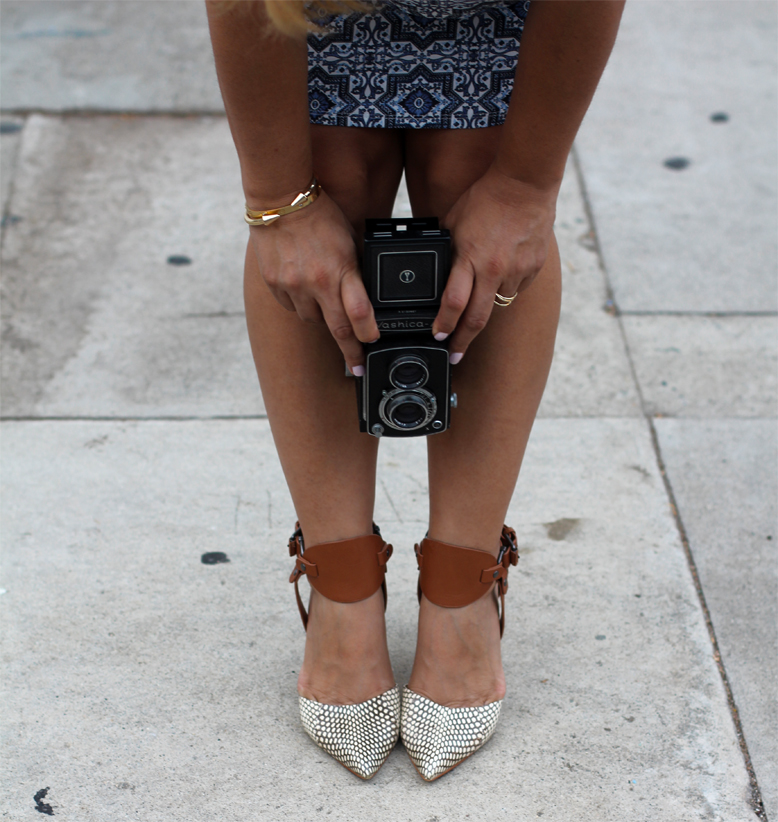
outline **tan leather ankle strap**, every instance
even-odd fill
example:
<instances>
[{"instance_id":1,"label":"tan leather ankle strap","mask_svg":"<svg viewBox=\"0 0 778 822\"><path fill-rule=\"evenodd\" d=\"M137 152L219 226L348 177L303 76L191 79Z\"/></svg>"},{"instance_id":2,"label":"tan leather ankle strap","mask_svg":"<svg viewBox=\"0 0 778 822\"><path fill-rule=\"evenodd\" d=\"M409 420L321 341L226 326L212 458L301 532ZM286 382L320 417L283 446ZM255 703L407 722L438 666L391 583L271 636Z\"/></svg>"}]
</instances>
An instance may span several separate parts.
<instances>
[{"instance_id":1,"label":"tan leather ankle strap","mask_svg":"<svg viewBox=\"0 0 778 822\"><path fill-rule=\"evenodd\" d=\"M415 549L419 571L418 594L420 600L422 593L431 602L442 607L451 608L463 607L476 601L490 591L495 582L500 600L499 616L501 637L504 630L504 598L508 588L508 571L510 566L517 564L519 558L515 531L503 525L500 550L497 558L487 551L453 545L426 538Z\"/></svg>"},{"instance_id":2,"label":"tan leather ankle strap","mask_svg":"<svg viewBox=\"0 0 778 822\"><path fill-rule=\"evenodd\" d=\"M295 531L289 541L289 554L296 558L295 567L289 579L295 586L296 599L303 624L307 631L308 615L300 596L298 583L301 576L306 576L311 586L328 599L343 603L357 602L370 597L380 587L383 591L385 605L387 597L385 578L386 565L393 552L392 546L384 542L377 526L373 524L374 534L306 547L298 521Z\"/></svg>"}]
</instances>

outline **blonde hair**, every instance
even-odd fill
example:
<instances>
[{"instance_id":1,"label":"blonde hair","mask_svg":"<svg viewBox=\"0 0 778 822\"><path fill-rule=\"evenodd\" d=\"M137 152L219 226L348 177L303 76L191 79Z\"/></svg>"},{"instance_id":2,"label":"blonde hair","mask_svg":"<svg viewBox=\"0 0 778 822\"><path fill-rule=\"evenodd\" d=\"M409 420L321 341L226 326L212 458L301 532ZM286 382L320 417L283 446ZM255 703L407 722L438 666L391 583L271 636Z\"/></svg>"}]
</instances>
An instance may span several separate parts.
<instances>
[{"instance_id":1,"label":"blonde hair","mask_svg":"<svg viewBox=\"0 0 778 822\"><path fill-rule=\"evenodd\" d=\"M316 0L306 3L301 0L269 0L265 5L270 20L278 30L290 36L300 36L310 31L320 33L326 31L326 27L317 22L328 16L374 10L374 6L362 0Z\"/></svg>"},{"instance_id":2,"label":"blonde hair","mask_svg":"<svg viewBox=\"0 0 778 822\"><path fill-rule=\"evenodd\" d=\"M306 3L301 0L266 0L264 6L271 24L279 32L292 37L304 37L308 32L325 33L327 29L323 21L330 16L356 12L367 13L376 9L377 0L310 0ZM254 5L246 0L222 0L219 4L221 12L225 12L239 7L248 8Z\"/></svg>"}]
</instances>

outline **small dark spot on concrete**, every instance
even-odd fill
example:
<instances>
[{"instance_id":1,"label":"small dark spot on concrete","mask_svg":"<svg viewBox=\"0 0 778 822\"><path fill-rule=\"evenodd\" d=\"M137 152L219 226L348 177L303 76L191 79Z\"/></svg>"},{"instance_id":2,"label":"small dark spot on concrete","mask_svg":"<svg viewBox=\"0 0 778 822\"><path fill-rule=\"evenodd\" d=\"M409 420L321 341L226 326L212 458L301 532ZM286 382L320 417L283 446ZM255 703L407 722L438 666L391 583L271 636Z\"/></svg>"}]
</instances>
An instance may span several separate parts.
<instances>
[{"instance_id":1,"label":"small dark spot on concrete","mask_svg":"<svg viewBox=\"0 0 778 822\"><path fill-rule=\"evenodd\" d=\"M563 518L550 523L544 523L549 538L555 541L560 541L565 540L568 535L576 528L580 521L579 519L569 518Z\"/></svg>"},{"instance_id":2,"label":"small dark spot on concrete","mask_svg":"<svg viewBox=\"0 0 778 822\"><path fill-rule=\"evenodd\" d=\"M108 439L108 435L102 435L102 436L94 438L88 441L83 446L90 449L98 447L104 444Z\"/></svg>"},{"instance_id":3,"label":"small dark spot on concrete","mask_svg":"<svg viewBox=\"0 0 778 822\"><path fill-rule=\"evenodd\" d=\"M5 227L15 225L22 221L23 217L16 215L9 215L2 216L2 220L0 220L0 227L5 228Z\"/></svg>"},{"instance_id":4,"label":"small dark spot on concrete","mask_svg":"<svg viewBox=\"0 0 778 822\"><path fill-rule=\"evenodd\" d=\"M128 790L135 791L135 786L127 782L122 782L117 784L117 789L124 790Z\"/></svg>"},{"instance_id":5,"label":"small dark spot on concrete","mask_svg":"<svg viewBox=\"0 0 778 822\"><path fill-rule=\"evenodd\" d=\"M728 122L730 118L728 114L724 112L716 112L710 115L710 120L715 123L719 123Z\"/></svg>"},{"instance_id":6,"label":"small dark spot on concrete","mask_svg":"<svg viewBox=\"0 0 778 822\"><path fill-rule=\"evenodd\" d=\"M35 807L36 811L40 813L52 816L54 815L53 809L51 805L43 801L51 788L47 787L40 790L34 795Z\"/></svg>"},{"instance_id":7,"label":"small dark spot on concrete","mask_svg":"<svg viewBox=\"0 0 778 822\"><path fill-rule=\"evenodd\" d=\"M637 598L641 598L642 595L639 593L637 593L633 595Z\"/></svg>"},{"instance_id":8,"label":"small dark spot on concrete","mask_svg":"<svg viewBox=\"0 0 778 822\"><path fill-rule=\"evenodd\" d=\"M766 538L769 542L770 541L773 539L773 536L771 535L767 535Z\"/></svg>"},{"instance_id":9,"label":"small dark spot on concrete","mask_svg":"<svg viewBox=\"0 0 778 822\"><path fill-rule=\"evenodd\" d=\"M183 255L172 255L167 258L167 263L171 265L178 266L188 265L192 263L192 259L187 256Z\"/></svg>"},{"instance_id":10,"label":"small dark spot on concrete","mask_svg":"<svg viewBox=\"0 0 778 822\"><path fill-rule=\"evenodd\" d=\"M673 170L682 170L686 168L690 165L690 159L683 157L672 157L666 159L663 164L666 167Z\"/></svg>"},{"instance_id":11,"label":"small dark spot on concrete","mask_svg":"<svg viewBox=\"0 0 778 822\"><path fill-rule=\"evenodd\" d=\"M645 479L650 479L650 472L644 467L636 464L634 465L630 465L629 468L634 471L638 473Z\"/></svg>"},{"instance_id":12,"label":"small dark spot on concrete","mask_svg":"<svg viewBox=\"0 0 778 822\"><path fill-rule=\"evenodd\" d=\"M612 299L607 299L603 305L603 310L611 316L617 316L617 309L615 304Z\"/></svg>"},{"instance_id":13,"label":"small dark spot on concrete","mask_svg":"<svg viewBox=\"0 0 778 822\"><path fill-rule=\"evenodd\" d=\"M613 729L606 727L605 726L604 731L609 732Z\"/></svg>"},{"instance_id":14,"label":"small dark spot on concrete","mask_svg":"<svg viewBox=\"0 0 778 822\"><path fill-rule=\"evenodd\" d=\"M630 723L634 722L634 719L636 719L632 716L628 716L630 717L624 717L625 720Z\"/></svg>"},{"instance_id":15,"label":"small dark spot on concrete","mask_svg":"<svg viewBox=\"0 0 778 822\"><path fill-rule=\"evenodd\" d=\"M18 133L22 128L22 124L9 121L2 121L0 124L0 134L11 134Z\"/></svg>"},{"instance_id":16,"label":"small dark spot on concrete","mask_svg":"<svg viewBox=\"0 0 778 822\"><path fill-rule=\"evenodd\" d=\"M222 552L209 552L202 554L201 561L203 564L212 565L230 562L230 561L226 554Z\"/></svg>"},{"instance_id":17,"label":"small dark spot on concrete","mask_svg":"<svg viewBox=\"0 0 778 822\"><path fill-rule=\"evenodd\" d=\"M606 639L606 635L605 635L600 634L595 636L595 639L601 641Z\"/></svg>"}]
</instances>

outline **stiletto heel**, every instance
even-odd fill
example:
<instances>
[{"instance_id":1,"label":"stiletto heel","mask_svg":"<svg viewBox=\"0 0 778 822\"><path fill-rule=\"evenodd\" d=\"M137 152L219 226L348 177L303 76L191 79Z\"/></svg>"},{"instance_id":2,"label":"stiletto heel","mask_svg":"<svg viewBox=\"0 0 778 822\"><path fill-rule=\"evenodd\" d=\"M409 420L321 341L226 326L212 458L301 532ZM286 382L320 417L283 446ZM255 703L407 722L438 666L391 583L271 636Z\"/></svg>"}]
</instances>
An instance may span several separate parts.
<instances>
[{"instance_id":1,"label":"stiletto heel","mask_svg":"<svg viewBox=\"0 0 778 822\"><path fill-rule=\"evenodd\" d=\"M502 700L475 707L452 708L441 705L405 687L402 696L401 737L412 762L424 781L432 781L447 773L482 747L494 733L500 713ZM496 560L488 551L451 545L426 538L415 548L419 570L418 597L424 596L431 602L441 607L454 608L464 607L478 600L496 583L501 637L504 629L504 604L509 566L517 564L519 558L515 531L503 525L500 551Z\"/></svg>"},{"instance_id":2,"label":"stiletto heel","mask_svg":"<svg viewBox=\"0 0 778 822\"><path fill-rule=\"evenodd\" d=\"M400 694L396 685L387 691L364 702L350 705L329 705L299 696L300 716L303 727L314 742L350 771L363 779L371 779L383 764L398 741L400 722ZM301 576L306 576L311 586L328 599L343 603L357 602L369 598L381 587L386 605L385 569L394 548L382 540L378 527L373 525L374 534L351 539L319 544L306 549L298 522L295 531L289 541L289 552L297 560L289 581L295 584L296 599L303 625L307 631L308 616L300 595L298 583Z\"/></svg>"}]
</instances>

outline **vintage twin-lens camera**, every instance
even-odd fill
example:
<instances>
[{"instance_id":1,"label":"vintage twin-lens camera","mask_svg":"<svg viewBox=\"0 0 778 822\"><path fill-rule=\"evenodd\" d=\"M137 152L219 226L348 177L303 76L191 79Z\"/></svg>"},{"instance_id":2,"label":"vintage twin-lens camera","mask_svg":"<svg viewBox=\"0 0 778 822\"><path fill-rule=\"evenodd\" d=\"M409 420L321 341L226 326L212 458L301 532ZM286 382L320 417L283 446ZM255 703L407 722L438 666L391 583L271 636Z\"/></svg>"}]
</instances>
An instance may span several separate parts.
<instances>
[{"instance_id":1,"label":"vintage twin-lens camera","mask_svg":"<svg viewBox=\"0 0 778 822\"><path fill-rule=\"evenodd\" d=\"M450 424L450 409L456 405L456 396L451 394L451 373L447 344L435 340L431 332L432 324L440 306L450 267L450 236L448 231L439 227L437 218L367 220L364 242L363 277L381 335L377 342L366 345L366 375L357 381L360 430L376 436L422 436L446 431Z\"/></svg>"}]
</instances>

